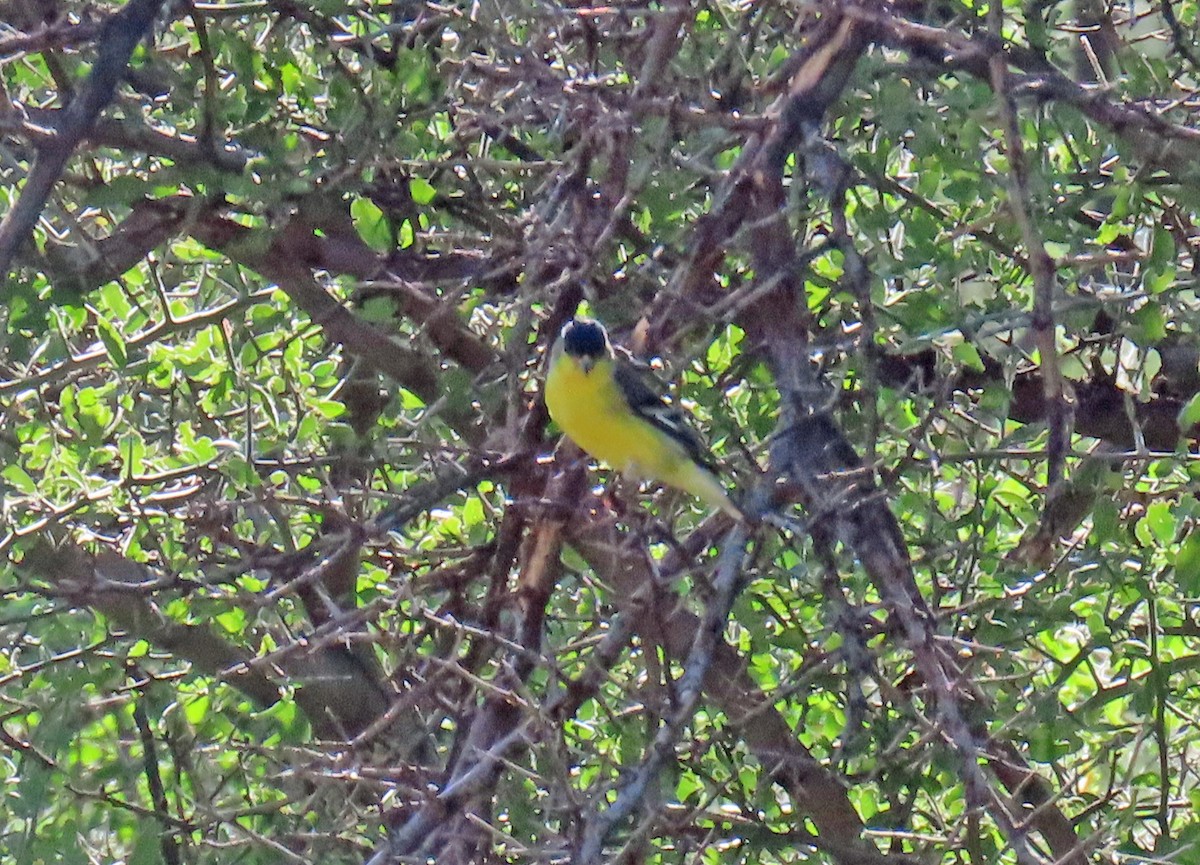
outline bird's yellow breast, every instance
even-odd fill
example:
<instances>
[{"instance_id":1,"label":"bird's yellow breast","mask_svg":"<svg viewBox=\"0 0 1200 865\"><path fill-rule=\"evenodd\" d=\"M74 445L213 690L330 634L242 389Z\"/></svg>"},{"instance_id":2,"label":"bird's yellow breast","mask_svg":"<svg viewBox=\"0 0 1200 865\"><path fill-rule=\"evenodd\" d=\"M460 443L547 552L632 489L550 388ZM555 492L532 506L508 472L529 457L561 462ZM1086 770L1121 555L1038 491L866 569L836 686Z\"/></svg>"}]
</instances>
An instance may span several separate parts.
<instances>
[{"instance_id":1,"label":"bird's yellow breast","mask_svg":"<svg viewBox=\"0 0 1200 865\"><path fill-rule=\"evenodd\" d=\"M566 435L588 454L620 472L643 478L670 480L690 459L680 444L635 414L626 403L613 374L613 360L602 360L586 373L572 357L562 357L560 362L552 365L546 380L545 400L551 416Z\"/></svg>"}]
</instances>

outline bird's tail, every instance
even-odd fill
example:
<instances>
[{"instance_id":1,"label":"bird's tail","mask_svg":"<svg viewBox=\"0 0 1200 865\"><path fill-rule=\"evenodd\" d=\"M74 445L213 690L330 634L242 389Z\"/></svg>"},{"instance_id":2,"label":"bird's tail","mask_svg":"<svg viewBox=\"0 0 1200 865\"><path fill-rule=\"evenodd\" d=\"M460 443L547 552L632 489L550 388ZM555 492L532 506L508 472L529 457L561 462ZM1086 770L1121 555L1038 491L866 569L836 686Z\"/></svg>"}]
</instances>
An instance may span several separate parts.
<instances>
[{"instance_id":1,"label":"bird's tail","mask_svg":"<svg viewBox=\"0 0 1200 865\"><path fill-rule=\"evenodd\" d=\"M719 478L712 472L696 463L689 461L673 484L699 498L707 504L722 510L738 521L746 522L746 517L742 510L732 501Z\"/></svg>"}]
</instances>

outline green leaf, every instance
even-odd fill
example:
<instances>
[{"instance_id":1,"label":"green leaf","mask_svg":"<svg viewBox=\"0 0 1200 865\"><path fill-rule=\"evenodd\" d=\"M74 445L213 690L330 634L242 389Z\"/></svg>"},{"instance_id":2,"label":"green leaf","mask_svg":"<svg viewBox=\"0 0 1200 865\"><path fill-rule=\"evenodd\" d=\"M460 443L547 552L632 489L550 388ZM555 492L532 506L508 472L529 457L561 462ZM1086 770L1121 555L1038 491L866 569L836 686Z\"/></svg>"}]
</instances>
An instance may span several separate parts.
<instances>
[{"instance_id":1,"label":"green leaf","mask_svg":"<svg viewBox=\"0 0 1200 865\"><path fill-rule=\"evenodd\" d=\"M209 715L211 704L211 698L206 694L199 694L194 696L187 697L183 699L185 716L190 724L197 726L202 725Z\"/></svg>"},{"instance_id":2,"label":"green leaf","mask_svg":"<svg viewBox=\"0 0 1200 865\"><path fill-rule=\"evenodd\" d=\"M164 829L157 821L150 817L144 817L138 821L138 828L133 834L134 849L125 861L130 865L160 865L164 859L161 844L161 836Z\"/></svg>"},{"instance_id":3,"label":"green leaf","mask_svg":"<svg viewBox=\"0 0 1200 865\"><path fill-rule=\"evenodd\" d=\"M1174 263L1176 254L1175 242L1174 237L1170 230L1162 225L1158 225L1154 231L1149 258L1147 262L1147 268L1154 270L1162 270Z\"/></svg>"},{"instance_id":4,"label":"green leaf","mask_svg":"<svg viewBox=\"0 0 1200 865\"><path fill-rule=\"evenodd\" d=\"M335 400L318 400L312 406L324 417L331 420L340 417L346 413L346 407L342 402Z\"/></svg>"},{"instance_id":5,"label":"green leaf","mask_svg":"<svg viewBox=\"0 0 1200 865\"><path fill-rule=\"evenodd\" d=\"M382 210L369 199L364 197L353 199L350 206L351 217L359 234L366 243L378 251L386 251L392 247L392 236L389 223Z\"/></svg>"},{"instance_id":6,"label":"green leaf","mask_svg":"<svg viewBox=\"0 0 1200 865\"><path fill-rule=\"evenodd\" d=\"M295 95L300 92L303 80L303 77L295 64L290 62L284 64L279 67L280 82L283 92L290 95Z\"/></svg>"},{"instance_id":7,"label":"green leaf","mask_svg":"<svg viewBox=\"0 0 1200 865\"><path fill-rule=\"evenodd\" d=\"M422 178L414 177L409 181L410 193L414 202L419 205L426 205L431 203L436 197L436 189L427 181Z\"/></svg>"},{"instance_id":8,"label":"green leaf","mask_svg":"<svg viewBox=\"0 0 1200 865\"><path fill-rule=\"evenodd\" d=\"M1172 543L1175 539L1176 523L1171 504L1165 501L1155 501L1148 506L1144 518L1155 538L1161 545L1165 546Z\"/></svg>"},{"instance_id":9,"label":"green leaf","mask_svg":"<svg viewBox=\"0 0 1200 865\"><path fill-rule=\"evenodd\" d=\"M1193 597L1200 595L1200 534L1193 530L1188 535L1180 546L1175 563L1175 575L1176 581L1185 595Z\"/></svg>"},{"instance_id":10,"label":"green leaf","mask_svg":"<svg viewBox=\"0 0 1200 865\"><path fill-rule=\"evenodd\" d=\"M1175 284L1177 276L1176 268L1172 265L1168 265L1161 268L1147 268L1144 280L1146 290L1152 294L1159 294L1171 287Z\"/></svg>"},{"instance_id":11,"label":"green leaf","mask_svg":"<svg viewBox=\"0 0 1200 865\"><path fill-rule=\"evenodd\" d=\"M952 356L956 362L968 368L979 372L983 372L985 368L982 358L977 348L971 342L959 342L952 347Z\"/></svg>"},{"instance_id":12,"label":"green leaf","mask_svg":"<svg viewBox=\"0 0 1200 865\"><path fill-rule=\"evenodd\" d=\"M10 483L17 491L26 494L34 494L37 490L37 483L25 470L19 463L12 462L0 470L0 476Z\"/></svg>"},{"instance_id":13,"label":"green leaf","mask_svg":"<svg viewBox=\"0 0 1200 865\"><path fill-rule=\"evenodd\" d=\"M122 368L126 366L128 359L125 340L118 330L106 318L98 317L97 322L98 333L109 357L118 368Z\"/></svg>"},{"instance_id":14,"label":"green leaf","mask_svg":"<svg viewBox=\"0 0 1200 865\"><path fill-rule=\"evenodd\" d=\"M1130 317L1133 328L1130 335L1134 342L1145 349L1162 340L1166 335L1166 319L1163 309L1156 303L1146 303Z\"/></svg>"},{"instance_id":15,"label":"green leaf","mask_svg":"<svg viewBox=\"0 0 1200 865\"><path fill-rule=\"evenodd\" d=\"M158 182L136 174L128 174L108 179L107 182L93 185L88 191L86 201L95 207L112 207L116 205L129 205L153 193L153 187Z\"/></svg>"},{"instance_id":16,"label":"green leaf","mask_svg":"<svg viewBox=\"0 0 1200 865\"><path fill-rule=\"evenodd\" d=\"M1177 416L1177 423L1181 431L1187 433L1200 422L1200 393L1192 396L1179 412Z\"/></svg>"}]
</instances>

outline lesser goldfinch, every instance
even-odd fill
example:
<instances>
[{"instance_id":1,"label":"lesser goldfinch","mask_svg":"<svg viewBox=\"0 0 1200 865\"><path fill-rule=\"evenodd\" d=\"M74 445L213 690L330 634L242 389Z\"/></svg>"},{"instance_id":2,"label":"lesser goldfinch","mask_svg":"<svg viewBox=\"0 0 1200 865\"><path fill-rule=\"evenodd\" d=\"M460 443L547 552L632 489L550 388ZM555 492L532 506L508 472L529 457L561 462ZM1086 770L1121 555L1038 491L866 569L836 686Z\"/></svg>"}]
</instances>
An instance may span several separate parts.
<instances>
[{"instance_id":1,"label":"lesser goldfinch","mask_svg":"<svg viewBox=\"0 0 1200 865\"><path fill-rule=\"evenodd\" d=\"M544 396L549 413L568 438L590 455L625 475L658 481L687 492L743 521L743 513L730 499L707 456L705 444L679 409L647 386L631 360L616 353L603 326L594 320L576 318L566 324L552 351Z\"/></svg>"}]
</instances>

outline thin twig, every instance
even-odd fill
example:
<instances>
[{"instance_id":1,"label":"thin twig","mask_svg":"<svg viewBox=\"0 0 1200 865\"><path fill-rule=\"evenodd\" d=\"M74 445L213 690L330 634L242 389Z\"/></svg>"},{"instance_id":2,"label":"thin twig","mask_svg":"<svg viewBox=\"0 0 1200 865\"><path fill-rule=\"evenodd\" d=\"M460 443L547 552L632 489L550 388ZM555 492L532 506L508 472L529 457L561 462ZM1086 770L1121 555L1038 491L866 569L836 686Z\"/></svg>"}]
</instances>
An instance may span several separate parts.
<instances>
[{"instance_id":1,"label":"thin twig","mask_svg":"<svg viewBox=\"0 0 1200 865\"><path fill-rule=\"evenodd\" d=\"M1049 433L1047 472L1047 486L1054 488L1062 479L1068 435L1066 406L1056 340L1056 325L1053 306L1056 277L1055 265L1047 252L1033 214L1028 167L1011 92L1005 56L996 52L989 60L992 85L1000 111L1009 166L1010 206L1022 233L1034 286L1032 309L1032 334L1038 348ZM993 31L999 37L1000 5L989 8Z\"/></svg>"}]
</instances>

